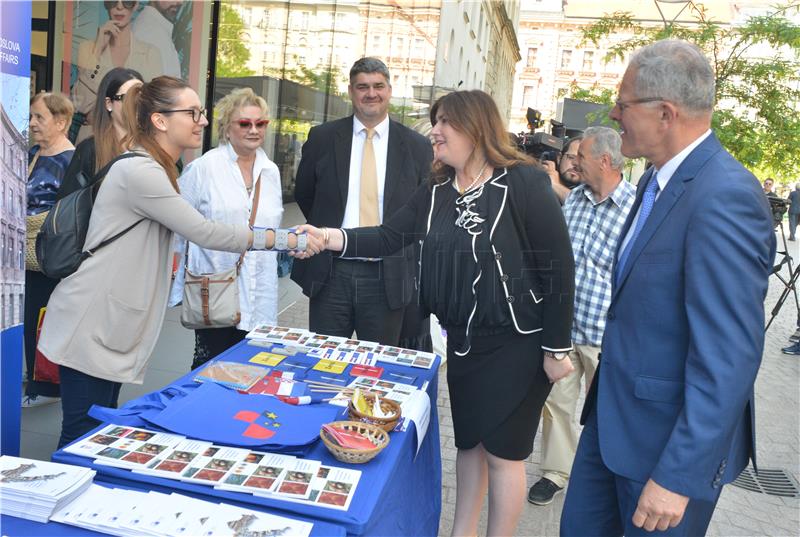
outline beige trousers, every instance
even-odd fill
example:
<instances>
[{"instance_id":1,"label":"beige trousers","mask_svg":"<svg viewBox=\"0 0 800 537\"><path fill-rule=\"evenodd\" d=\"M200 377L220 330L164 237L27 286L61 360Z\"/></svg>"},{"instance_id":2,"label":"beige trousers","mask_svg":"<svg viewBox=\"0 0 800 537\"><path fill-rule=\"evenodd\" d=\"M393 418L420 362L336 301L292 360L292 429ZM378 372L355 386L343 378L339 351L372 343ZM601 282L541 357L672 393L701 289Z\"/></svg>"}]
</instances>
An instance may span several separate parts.
<instances>
[{"instance_id":1,"label":"beige trousers","mask_svg":"<svg viewBox=\"0 0 800 537\"><path fill-rule=\"evenodd\" d=\"M575 425L575 417L577 404L580 394L582 376L586 378L585 384L587 391L597 368L600 347L585 345L575 345L569 356L576 370L565 378L555 383L544 405L542 418L542 435L541 439L542 453L541 467L543 476L563 488L568 481L578 442L578 436Z\"/></svg>"}]
</instances>

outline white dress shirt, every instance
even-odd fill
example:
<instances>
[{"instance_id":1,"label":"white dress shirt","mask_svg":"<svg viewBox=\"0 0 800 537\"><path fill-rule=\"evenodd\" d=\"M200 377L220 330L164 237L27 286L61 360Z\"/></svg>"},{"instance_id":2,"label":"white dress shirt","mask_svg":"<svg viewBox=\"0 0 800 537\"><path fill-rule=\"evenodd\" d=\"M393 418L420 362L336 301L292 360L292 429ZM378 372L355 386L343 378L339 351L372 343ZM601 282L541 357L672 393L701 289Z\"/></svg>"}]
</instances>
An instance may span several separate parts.
<instances>
[{"instance_id":1,"label":"white dress shirt","mask_svg":"<svg viewBox=\"0 0 800 537\"><path fill-rule=\"evenodd\" d=\"M666 163L659 169L654 170L659 186L656 196L656 202L664 190L673 175L680 165L696 147L697 147L713 132L709 129ZM641 209L640 205L634 218L617 252L617 260L624 250L630 240L639 218Z\"/></svg>"},{"instance_id":2,"label":"white dress shirt","mask_svg":"<svg viewBox=\"0 0 800 537\"><path fill-rule=\"evenodd\" d=\"M179 179L180 194L207 219L227 223L248 224L255 190L255 182L252 194L248 194L237 162L238 156L229 144L222 143L216 148L211 150L188 165ZM247 251L238 279L241 317L237 328L248 331L260 324L276 324L278 299L277 253L269 251ZM261 185L259 201L255 223L256 227L276 228L280 226L283 212L281 186L279 170L260 147L257 152L253 173L254 179L260 177ZM240 254L204 249L190 242L189 251L189 270L196 274L219 272L234 267ZM176 252L181 254L181 263L171 290L169 305L174 306L182 300L184 279L184 263L185 239L176 235Z\"/></svg>"},{"instance_id":3,"label":"white dress shirt","mask_svg":"<svg viewBox=\"0 0 800 537\"><path fill-rule=\"evenodd\" d=\"M173 24L153 6L147 5L141 11L133 23L132 30L137 39L155 46L160 51L162 62L163 74L181 78L181 68L178 54L172 38Z\"/></svg>"},{"instance_id":4,"label":"white dress shirt","mask_svg":"<svg viewBox=\"0 0 800 537\"><path fill-rule=\"evenodd\" d=\"M366 139L366 128L354 115L353 120L353 132L349 175L348 192L344 216L342 224L342 228L354 228L359 227L360 213L360 194L361 168L364 146ZM378 183L377 193L378 199L378 210L379 222L383 222L383 205L389 132L389 120L388 116L375 127L375 133L372 141L374 150Z\"/></svg>"}]
</instances>

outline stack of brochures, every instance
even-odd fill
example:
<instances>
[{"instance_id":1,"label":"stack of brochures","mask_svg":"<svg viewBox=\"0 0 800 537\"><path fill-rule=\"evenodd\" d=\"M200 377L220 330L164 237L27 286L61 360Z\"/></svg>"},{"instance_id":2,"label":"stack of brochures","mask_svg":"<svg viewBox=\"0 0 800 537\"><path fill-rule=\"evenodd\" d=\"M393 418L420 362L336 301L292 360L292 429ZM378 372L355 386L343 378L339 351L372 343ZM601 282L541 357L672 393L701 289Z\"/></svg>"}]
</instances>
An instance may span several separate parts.
<instances>
[{"instance_id":1,"label":"stack of brochures","mask_svg":"<svg viewBox=\"0 0 800 537\"><path fill-rule=\"evenodd\" d=\"M52 514L88 489L92 483L95 471L86 468L9 456L0 456L0 510L3 514L44 523L48 521Z\"/></svg>"}]
</instances>

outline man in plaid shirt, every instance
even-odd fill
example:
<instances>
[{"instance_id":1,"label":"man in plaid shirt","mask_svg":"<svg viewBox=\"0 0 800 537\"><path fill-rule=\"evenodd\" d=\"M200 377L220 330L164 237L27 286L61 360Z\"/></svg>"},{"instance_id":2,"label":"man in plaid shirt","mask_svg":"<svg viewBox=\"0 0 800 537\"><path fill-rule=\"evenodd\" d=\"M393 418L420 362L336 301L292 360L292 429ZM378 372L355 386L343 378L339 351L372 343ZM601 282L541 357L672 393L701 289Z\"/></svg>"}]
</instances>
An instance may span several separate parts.
<instances>
[{"instance_id":1,"label":"man in plaid shirt","mask_svg":"<svg viewBox=\"0 0 800 537\"><path fill-rule=\"evenodd\" d=\"M573 349L569 356L576 371L554 385L543 409L542 456L541 465L543 476L529 491L528 502L538 505L547 505L566 486L577 447L578 437L574 425L574 416L580 392L581 378L585 373L587 389L591 382L597 366L607 313L611 298L613 260L622 228L635 199L635 187L622 179L621 172L624 162L621 152L621 139L617 131L604 127L590 127L585 132L579 147L577 167L583 183L571 191L563 206L574 253L576 286L572 337Z\"/></svg>"}]
</instances>

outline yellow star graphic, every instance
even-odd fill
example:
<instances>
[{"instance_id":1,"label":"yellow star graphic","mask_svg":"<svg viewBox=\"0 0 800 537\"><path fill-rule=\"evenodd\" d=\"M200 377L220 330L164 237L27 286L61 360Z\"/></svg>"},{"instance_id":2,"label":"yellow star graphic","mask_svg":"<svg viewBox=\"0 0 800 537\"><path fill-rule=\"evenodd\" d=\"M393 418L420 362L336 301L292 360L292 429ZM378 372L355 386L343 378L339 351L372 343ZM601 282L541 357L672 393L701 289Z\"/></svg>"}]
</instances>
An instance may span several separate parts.
<instances>
[{"instance_id":1,"label":"yellow star graphic","mask_svg":"<svg viewBox=\"0 0 800 537\"><path fill-rule=\"evenodd\" d=\"M281 424L276 422L272 424L273 426L277 428L281 426Z\"/></svg>"},{"instance_id":2,"label":"yellow star graphic","mask_svg":"<svg viewBox=\"0 0 800 537\"><path fill-rule=\"evenodd\" d=\"M265 414L266 417L273 420L277 418L277 415L273 412L269 412Z\"/></svg>"}]
</instances>

